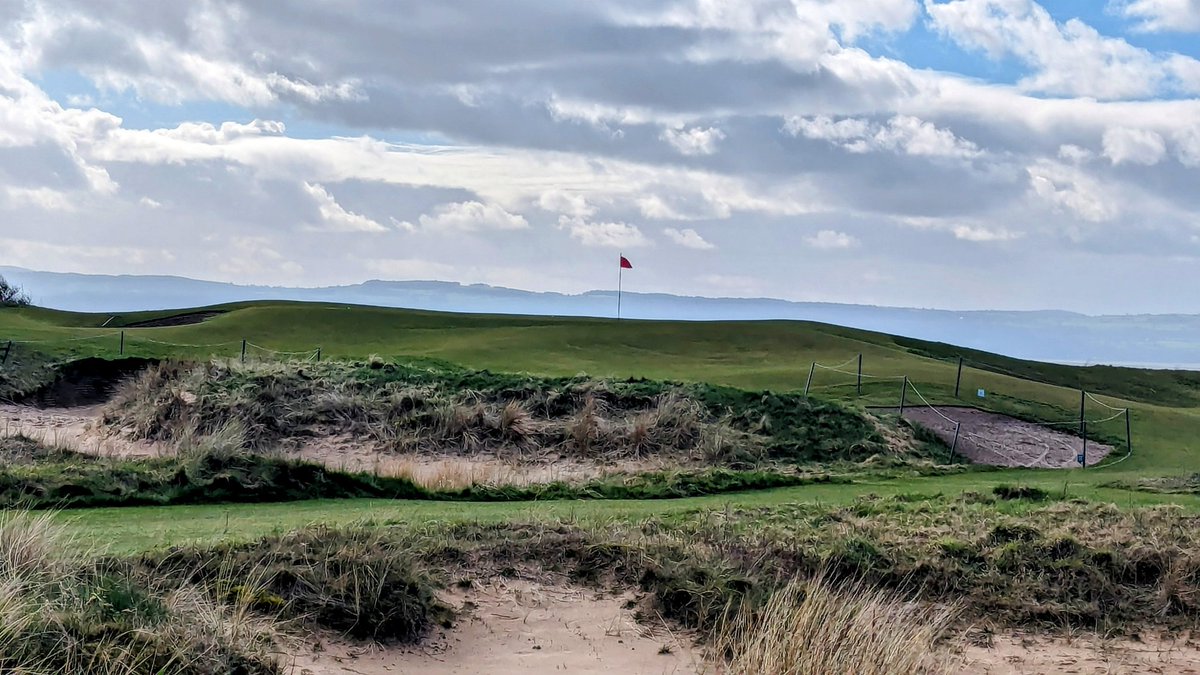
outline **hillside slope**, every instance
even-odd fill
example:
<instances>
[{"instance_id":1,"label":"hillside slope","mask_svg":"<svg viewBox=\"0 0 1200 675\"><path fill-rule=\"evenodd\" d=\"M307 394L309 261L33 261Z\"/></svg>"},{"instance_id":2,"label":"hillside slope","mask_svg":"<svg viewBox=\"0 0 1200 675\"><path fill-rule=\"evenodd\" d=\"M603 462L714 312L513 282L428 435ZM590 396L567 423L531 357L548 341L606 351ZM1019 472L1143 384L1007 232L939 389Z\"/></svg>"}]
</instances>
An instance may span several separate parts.
<instances>
[{"instance_id":1,"label":"hillside slope","mask_svg":"<svg viewBox=\"0 0 1200 675\"><path fill-rule=\"evenodd\" d=\"M20 340L4 373L29 360L118 355L121 330L125 331L125 356L206 358L210 356L239 357L246 339L250 358L274 356L265 350L296 352L312 359L319 347L323 359L362 359L372 354L440 359L474 368L555 376L636 377L730 385L746 389L803 390L813 361L839 369L817 368L810 386L812 395L861 404L896 405L900 396L900 377L907 376L933 402L979 402L991 408L1056 423L1078 419L1081 386L1103 396L1099 405L1132 406L1140 449L1125 467L1191 468L1192 433L1200 404L1200 374L1103 367L1081 368L1029 362L936 344L810 322L695 322L617 321L598 319L452 314L318 303L259 302L173 312L112 315L67 313L35 308L0 311L0 350L4 339ZM152 320L203 311L216 313L198 323L148 328L120 328ZM857 393L853 371L862 353L865 375L861 398ZM958 400L954 392L958 355L967 357ZM1124 428L1104 431L1123 440ZM978 389L985 390L986 399L976 399Z\"/></svg>"}]
</instances>

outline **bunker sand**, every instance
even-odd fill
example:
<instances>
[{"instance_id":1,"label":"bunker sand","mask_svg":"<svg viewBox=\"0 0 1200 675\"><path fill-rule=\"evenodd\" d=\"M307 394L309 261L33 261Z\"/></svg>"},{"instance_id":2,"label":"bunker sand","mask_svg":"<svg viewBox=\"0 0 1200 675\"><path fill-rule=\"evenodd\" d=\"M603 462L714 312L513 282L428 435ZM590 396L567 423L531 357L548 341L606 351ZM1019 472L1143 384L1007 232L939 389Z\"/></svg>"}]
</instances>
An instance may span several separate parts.
<instances>
[{"instance_id":1,"label":"bunker sand","mask_svg":"<svg viewBox=\"0 0 1200 675\"><path fill-rule=\"evenodd\" d=\"M444 599L461 612L454 627L415 647L390 647L355 644L335 639L323 641L320 650L309 649L296 659L289 675L375 675L402 673L407 675L519 673L621 673L625 675L692 675L706 671L701 653L693 646L693 635L668 628L660 619L639 623L635 618L636 606L630 594L612 595L562 584L493 579L450 594Z\"/></svg>"}]
</instances>

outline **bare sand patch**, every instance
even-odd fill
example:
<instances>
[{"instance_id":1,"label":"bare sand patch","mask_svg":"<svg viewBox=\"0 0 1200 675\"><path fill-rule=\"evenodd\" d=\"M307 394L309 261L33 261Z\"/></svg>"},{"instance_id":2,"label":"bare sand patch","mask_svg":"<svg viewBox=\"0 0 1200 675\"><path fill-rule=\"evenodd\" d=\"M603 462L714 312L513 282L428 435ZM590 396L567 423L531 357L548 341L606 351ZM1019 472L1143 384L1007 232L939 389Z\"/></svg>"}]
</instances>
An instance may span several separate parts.
<instances>
[{"instance_id":1,"label":"bare sand patch","mask_svg":"<svg viewBox=\"0 0 1200 675\"><path fill-rule=\"evenodd\" d=\"M1137 639L1104 639L1097 636L1067 637L1052 637L1023 632L1015 632L995 636L990 646L968 646L963 651L964 664L959 675L1105 674L1109 675L1153 673L1164 675L1200 675L1200 646L1193 635L1185 635L1174 638L1144 635Z\"/></svg>"},{"instance_id":2,"label":"bare sand patch","mask_svg":"<svg viewBox=\"0 0 1200 675\"><path fill-rule=\"evenodd\" d=\"M1083 440L1077 436L1046 426L974 408L945 406L934 409L923 406L915 406L904 410L904 418L920 423L948 443L954 443L955 422L962 423L956 448L958 453L976 463L1012 467L1049 468L1071 468L1080 467L1075 457L1083 451ZM1113 451L1112 447L1089 440L1087 444L1087 465L1091 466L1101 461Z\"/></svg>"},{"instance_id":3,"label":"bare sand patch","mask_svg":"<svg viewBox=\"0 0 1200 675\"><path fill-rule=\"evenodd\" d=\"M7 435L20 434L49 445L65 447L76 451L100 456L123 457L154 457L171 452L161 444L148 441L136 441L103 429L100 424L101 405L54 408L41 408L30 406L5 404L0 406L0 434Z\"/></svg>"},{"instance_id":4,"label":"bare sand patch","mask_svg":"<svg viewBox=\"0 0 1200 675\"><path fill-rule=\"evenodd\" d=\"M635 618L636 604L631 594L612 595L562 584L492 579L449 593L445 600L460 611L456 626L413 648L355 644L335 639L321 640L319 651L310 647L297 658L290 675L375 675L402 673L407 675L521 673L620 673L624 675L681 675L705 672L703 656L693 645L693 635L670 629L661 620L639 623Z\"/></svg>"}]
</instances>

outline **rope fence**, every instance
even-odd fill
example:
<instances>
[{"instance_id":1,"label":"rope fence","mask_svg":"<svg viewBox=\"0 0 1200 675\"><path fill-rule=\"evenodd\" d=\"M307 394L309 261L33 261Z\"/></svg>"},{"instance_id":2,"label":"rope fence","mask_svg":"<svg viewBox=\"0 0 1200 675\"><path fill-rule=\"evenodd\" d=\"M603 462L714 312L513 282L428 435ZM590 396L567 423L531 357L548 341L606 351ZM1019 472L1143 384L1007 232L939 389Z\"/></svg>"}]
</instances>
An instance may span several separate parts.
<instances>
[{"instance_id":1,"label":"rope fence","mask_svg":"<svg viewBox=\"0 0 1200 675\"><path fill-rule=\"evenodd\" d=\"M186 343L161 340L129 331L122 330L93 335L47 339L5 340L0 339L0 366L7 364L18 347L28 347L42 345L59 345L65 343L78 343L113 339L115 343L113 351L106 354L98 349L94 356L126 356L128 351L140 344L147 344L163 347L194 350L221 350L240 347L235 356L244 362L251 356L255 355L280 358L284 360L298 360L312 362L320 362L322 357L322 347L295 351L275 349L251 342L247 339L210 343ZM221 355L214 352L212 356Z\"/></svg>"},{"instance_id":2,"label":"rope fence","mask_svg":"<svg viewBox=\"0 0 1200 675\"><path fill-rule=\"evenodd\" d=\"M953 387L955 402L935 404L926 396L912 379L905 375L893 375L865 372L863 366L863 355L859 354L842 363L826 364L815 361L811 362L804 390L806 396L814 391L855 389L857 395L862 397L864 381L874 383L903 381L899 398L900 417L912 406L906 399L910 389L922 408L929 410L948 426L944 433L952 433L951 448L957 450L960 436L986 448L997 445L997 438L987 438L975 433L951 412L947 414L947 408L964 407L995 415L1002 415L1026 424L1044 427L1054 432L1079 437L1080 445L1076 450L1075 462L1086 467L1089 435L1095 435L1099 426L1125 419L1125 455L1117 459L1105 462L1104 466L1111 466L1127 460L1133 454L1131 412L1128 408L1111 405L1086 390L1080 390L1080 416L1073 419L1057 421L1044 421L1037 419L1028 411L1017 413L988 406L964 404L960 396L963 383L964 367L994 375L1002 375L1040 384L1061 387L1005 369L975 363L959 357ZM1020 443L1038 444L1037 435L1015 424L1004 432L1023 439ZM851 381L816 383L818 371L855 378ZM1099 436L1112 446L1120 447L1110 439L1119 434L1112 426ZM1089 405L1102 408L1101 414L1092 418L1087 416ZM877 401L880 390L876 385L871 395ZM986 390L980 387L979 398L986 399ZM1036 401L1037 405L1053 407L1053 405Z\"/></svg>"}]
</instances>

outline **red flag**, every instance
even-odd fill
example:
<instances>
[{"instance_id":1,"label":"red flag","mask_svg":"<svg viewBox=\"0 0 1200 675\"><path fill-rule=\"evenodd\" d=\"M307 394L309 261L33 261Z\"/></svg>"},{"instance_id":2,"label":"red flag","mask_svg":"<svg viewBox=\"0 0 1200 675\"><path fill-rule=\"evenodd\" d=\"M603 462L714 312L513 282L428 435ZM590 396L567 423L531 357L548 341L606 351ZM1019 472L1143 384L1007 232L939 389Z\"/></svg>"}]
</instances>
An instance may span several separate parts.
<instances>
[{"instance_id":1,"label":"red flag","mask_svg":"<svg viewBox=\"0 0 1200 675\"><path fill-rule=\"evenodd\" d=\"M633 267L629 260L625 256L620 256L620 260L619 264L620 268L625 269L633 269Z\"/></svg>"}]
</instances>

